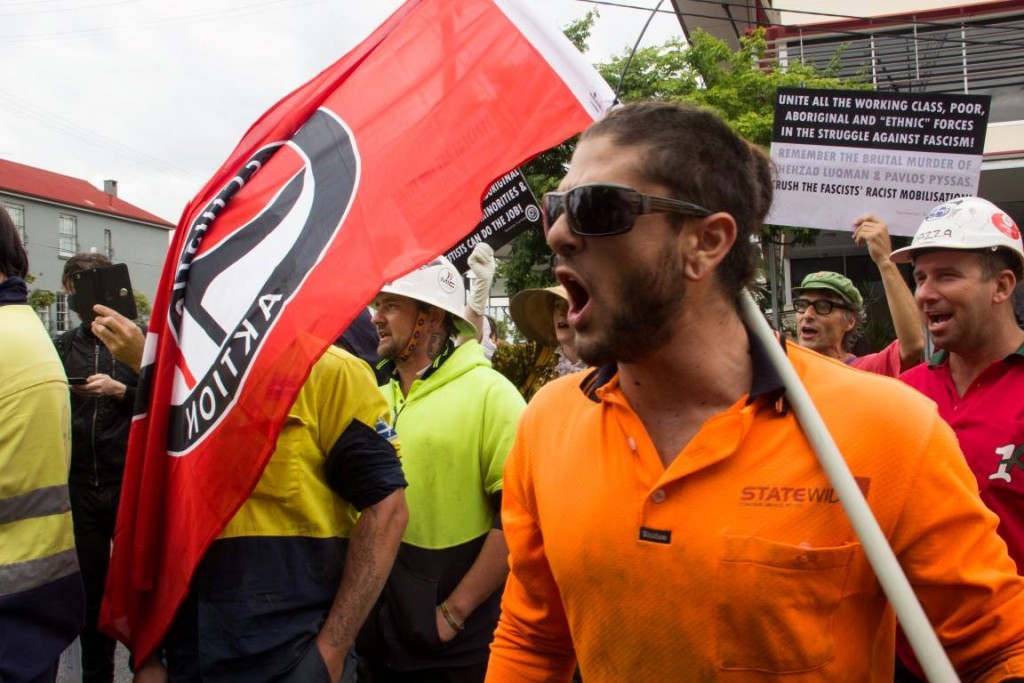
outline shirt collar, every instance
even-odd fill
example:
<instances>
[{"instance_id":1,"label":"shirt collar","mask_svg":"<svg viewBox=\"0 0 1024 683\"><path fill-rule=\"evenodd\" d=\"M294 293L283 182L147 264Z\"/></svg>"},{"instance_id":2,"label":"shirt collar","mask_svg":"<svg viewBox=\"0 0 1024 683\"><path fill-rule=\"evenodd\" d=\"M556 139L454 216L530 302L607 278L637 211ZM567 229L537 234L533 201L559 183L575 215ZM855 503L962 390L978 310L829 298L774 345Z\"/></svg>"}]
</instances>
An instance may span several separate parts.
<instances>
[{"instance_id":1,"label":"shirt collar","mask_svg":"<svg viewBox=\"0 0 1024 683\"><path fill-rule=\"evenodd\" d=\"M425 380L440 368L442 364L450 358L456 349L456 345L451 338L446 338L444 346L440 354L435 358L431 364L420 373L419 379Z\"/></svg>"},{"instance_id":2,"label":"shirt collar","mask_svg":"<svg viewBox=\"0 0 1024 683\"><path fill-rule=\"evenodd\" d=\"M0 305L17 304L23 304L27 303L27 283L21 278L14 276L10 276L0 282Z\"/></svg>"},{"instance_id":3,"label":"shirt collar","mask_svg":"<svg viewBox=\"0 0 1024 683\"><path fill-rule=\"evenodd\" d=\"M752 367L752 379L747 403L749 404L759 397L765 396L777 400L783 396L785 389L782 378L771 362L767 349L744 323L749 343ZM591 401L600 402L599 390L604 387L616 377L618 372L616 364L612 363L595 369L584 376L580 383L580 388ZM785 354L786 350L785 334L780 334L779 341Z\"/></svg>"},{"instance_id":4,"label":"shirt collar","mask_svg":"<svg viewBox=\"0 0 1024 683\"><path fill-rule=\"evenodd\" d=\"M929 369L933 369L946 363L948 359L948 352L944 350L938 350L929 357L928 364Z\"/></svg>"},{"instance_id":5,"label":"shirt collar","mask_svg":"<svg viewBox=\"0 0 1024 683\"><path fill-rule=\"evenodd\" d=\"M929 369L935 369L947 363L949 356L949 352L943 349L935 352L928 360L928 365ZM1024 343L1015 350L1002 359L1006 362L1024 362Z\"/></svg>"}]
</instances>

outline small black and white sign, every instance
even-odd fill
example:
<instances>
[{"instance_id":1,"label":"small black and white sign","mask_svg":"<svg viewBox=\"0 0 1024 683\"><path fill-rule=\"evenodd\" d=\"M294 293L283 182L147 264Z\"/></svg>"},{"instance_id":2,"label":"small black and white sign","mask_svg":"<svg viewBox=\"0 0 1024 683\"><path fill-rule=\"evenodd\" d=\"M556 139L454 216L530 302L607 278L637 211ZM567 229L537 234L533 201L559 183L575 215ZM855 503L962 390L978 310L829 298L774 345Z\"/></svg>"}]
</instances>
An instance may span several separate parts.
<instances>
[{"instance_id":1,"label":"small black and white sign","mask_svg":"<svg viewBox=\"0 0 1024 683\"><path fill-rule=\"evenodd\" d=\"M468 270L468 257L477 243L483 241L496 250L523 232L529 229L540 229L542 224L540 207L519 168L506 174L493 183L484 197L482 204L483 218L469 235L448 251L445 255L455 266L460 273Z\"/></svg>"}]
</instances>

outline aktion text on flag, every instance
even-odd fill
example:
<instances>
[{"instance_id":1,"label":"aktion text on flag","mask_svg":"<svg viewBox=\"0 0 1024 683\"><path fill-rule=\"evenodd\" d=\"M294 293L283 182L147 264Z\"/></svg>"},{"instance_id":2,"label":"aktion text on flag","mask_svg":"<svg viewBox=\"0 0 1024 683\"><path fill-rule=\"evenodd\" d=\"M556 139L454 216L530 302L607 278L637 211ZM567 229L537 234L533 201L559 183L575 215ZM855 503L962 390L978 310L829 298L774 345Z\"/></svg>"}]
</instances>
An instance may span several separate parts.
<instances>
[{"instance_id":1,"label":"aktion text on flag","mask_svg":"<svg viewBox=\"0 0 1024 683\"><path fill-rule=\"evenodd\" d=\"M201 557L256 485L289 409L312 364L383 285L452 246L480 220L480 197L494 179L585 128L610 107L613 94L597 73L555 28L546 26L515 0L409 0L359 46L273 107L251 127L227 161L187 207L178 225L155 299L140 388L144 409L133 424L111 565L101 620L104 628L131 647L137 662L149 656L162 640Z\"/></svg>"}]
</instances>

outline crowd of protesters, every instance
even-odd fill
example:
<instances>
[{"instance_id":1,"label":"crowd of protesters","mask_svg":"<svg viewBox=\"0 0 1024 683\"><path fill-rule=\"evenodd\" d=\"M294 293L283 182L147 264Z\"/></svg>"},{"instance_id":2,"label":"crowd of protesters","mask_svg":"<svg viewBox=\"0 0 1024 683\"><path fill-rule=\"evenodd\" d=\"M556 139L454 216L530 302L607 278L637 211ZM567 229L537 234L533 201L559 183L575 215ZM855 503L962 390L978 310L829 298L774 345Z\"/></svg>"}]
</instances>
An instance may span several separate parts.
<instances>
[{"instance_id":1,"label":"crowd of protesters","mask_svg":"<svg viewBox=\"0 0 1024 683\"><path fill-rule=\"evenodd\" d=\"M525 375L513 382L494 370L504 349L486 312L495 256L486 244L473 250L469 283L442 257L385 286L357 323L315 363L289 414L255 490L203 557L162 648L135 668L137 681L333 681L479 683L729 680L911 681L923 676L859 538L792 411L782 374L741 313L741 299L757 273L756 237L772 202L771 161L708 110L679 104L637 103L617 108L582 134L559 190L543 196L544 233L557 259L557 286L520 292L511 299L512 320L531 346ZM1024 333L1014 317L1014 290L1024 275L1024 247L1015 221L989 201L963 197L930 210L910 246L893 251L885 222L871 215L855 220L853 238L866 246L882 281L897 337L880 352L857 357L851 349L865 322L864 296L843 273L811 272L794 290L795 340L776 338L825 422L959 677L975 682L1024 680L1024 494ZM26 300L27 258L9 218L0 210L0 480L0 681L53 682L57 656L81 632L89 681L108 681L109 643L96 633L97 583L109 546L131 394L143 357L144 330L109 308L51 345ZM904 280L900 263L909 263L915 289ZM937 352L925 359L926 331Z\"/></svg>"}]
</instances>

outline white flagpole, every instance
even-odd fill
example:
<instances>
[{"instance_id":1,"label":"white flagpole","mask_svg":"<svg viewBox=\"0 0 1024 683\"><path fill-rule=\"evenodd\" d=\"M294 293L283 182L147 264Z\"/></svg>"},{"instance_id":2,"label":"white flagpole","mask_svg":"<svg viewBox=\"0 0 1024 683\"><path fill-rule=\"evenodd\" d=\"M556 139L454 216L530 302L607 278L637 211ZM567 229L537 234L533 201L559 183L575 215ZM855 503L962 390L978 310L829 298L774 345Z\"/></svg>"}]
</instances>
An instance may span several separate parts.
<instances>
[{"instance_id":1,"label":"white flagpole","mask_svg":"<svg viewBox=\"0 0 1024 683\"><path fill-rule=\"evenodd\" d=\"M959 679L874 516L815 406L749 292L745 290L741 296L740 314L747 326L762 343L775 369L782 378L788 401L843 507L875 573L929 681L933 683L957 683Z\"/></svg>"}]
</instances>

